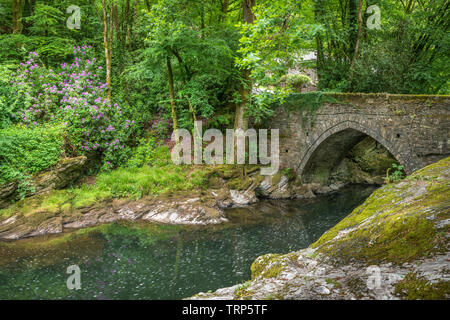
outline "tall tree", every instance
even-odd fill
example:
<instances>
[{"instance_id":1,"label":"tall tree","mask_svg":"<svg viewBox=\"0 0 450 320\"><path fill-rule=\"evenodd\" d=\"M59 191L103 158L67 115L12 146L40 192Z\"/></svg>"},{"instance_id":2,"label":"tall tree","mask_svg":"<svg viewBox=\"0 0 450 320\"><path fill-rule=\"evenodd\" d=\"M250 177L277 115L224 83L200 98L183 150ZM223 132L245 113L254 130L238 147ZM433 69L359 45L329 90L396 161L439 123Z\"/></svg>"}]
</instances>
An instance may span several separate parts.
<instances>
[{"instance_id":1,"label":"tall tree","mask_svg":"<svg viewBox=\"0 0 450 320\"><path fill-rule=\"evenodd\" d=\"M22 6L23 0L12 0L12 16L13 34L20 34L22 30Z\"/></svg>"},{"instance_id":2,"label":"tall tree","mask_svg":"<svg viewBox=\"0 0 450 320\"><path fill-rule=\"evenodd\" d=\"M235 130L239 129L246 130L248 125L248 121L245 116L245 111L246 107L250 101L252 89L251 70L247 67L242 70L242 80L243 82L239 90L240 97L240 101L236 105L235 117L234 128ZM253 11L253 7L255 6L256 0L243 0L242 5L242 10L243 20L245 24L253 24L255 17Z\"/></svg>"},{"instance_id":3,"label":"tall tree","mask_svg":"<svg viewBox=\"0 0 450 320\"><path fill-rule=\"evenodd\" d=\"M103 32L104 46L106 69L106 76L107 94L107 98L110 102L111 98L111 69L112 49L112 45L113 31L112 27L113 23L111 3L108 8L105 0L102 0L103 22ZM109 15L108 13L109 10Z\"/></svg>"},{"instance_id":4,"label":"tall tree","mask_svg":"<svg viewBox=\"0 0 450 320\"><path fill-rule=\"evenodd\" d=\"M178 127L178 123L176 111L175 97L174 90L174 85L173 74L172 65L171 61L170 56L166 56L166 60L168 76L169 88L169 92L171 108L171 112L173 125L173 129L175 133L175 142L178 143L179 141L179 137L177 131Z\"/></svg>"},{"instance_id":5,"label":"tall tree","mask_svg":"<svg viewBox=\"0 0 450 320\"><path fill-rule=\"evenodd\" d=\"M354 65L358 56L358 55L361 39L362 34L363 18L362 10L363 0L359 0L358 7L358 14L357 12L358 19L358 33L357 31L356 41L353 54L352 60L350 66L350 81L349 79L350 84L350 88L352 87L354 71Z\"/></svg>"}]
</instances>

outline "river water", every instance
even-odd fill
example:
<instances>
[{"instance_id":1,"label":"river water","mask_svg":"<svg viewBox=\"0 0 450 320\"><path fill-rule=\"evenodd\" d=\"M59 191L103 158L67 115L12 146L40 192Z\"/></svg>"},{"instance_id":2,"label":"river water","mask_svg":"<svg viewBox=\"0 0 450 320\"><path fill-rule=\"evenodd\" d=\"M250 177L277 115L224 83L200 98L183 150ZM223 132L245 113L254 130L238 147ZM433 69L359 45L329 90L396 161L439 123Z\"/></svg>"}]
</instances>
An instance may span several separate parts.
<instances>
[{"instance_id":1,"label":"river water","mask_svg":"<svg viewBox=\"0 0 450 320\"><path fill-rule=\"evenodd\" d=\"M289 200L263 201L247 208L227 210L230 222L220 226L198 227L161 226L145 223L117 223L62 236L31 239L13 242L0 242L0 299L179 299L188 297L201 291L206 292L250 280L250 266L256 257L268 253L285 253L307 247L364 201L373 192L374 187L355 185L343 189L337 193L306 200ZM66 271L72 264L80 267L81 290L68 290L66 282L69 276Z\"/></svg>"}]
</instances>

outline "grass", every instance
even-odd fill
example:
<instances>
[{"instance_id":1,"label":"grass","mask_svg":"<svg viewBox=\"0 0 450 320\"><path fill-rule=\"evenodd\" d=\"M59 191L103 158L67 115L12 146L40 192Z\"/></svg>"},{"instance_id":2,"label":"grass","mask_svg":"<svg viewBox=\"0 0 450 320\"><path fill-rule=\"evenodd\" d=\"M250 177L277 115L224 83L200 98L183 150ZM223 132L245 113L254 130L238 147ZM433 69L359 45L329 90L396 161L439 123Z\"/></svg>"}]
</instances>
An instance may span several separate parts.
<instances>
[{"instance_id":1,"label":"grass","mask_svg":"<svg viewBox=\"0 0 450 320\"><path fill-rule=\"evenodd\" d=\"M29 215L40 212L52 213L63 212L90 206L98 202L114 198L137 199L147 195L154 196L170 191L177 191L188 190L204 186L206 181L207 171L193 170L186 166L167 165L162 167L155 167L145 166L138 168L120 168L114 171L101 173L97 176L95 184L84 184L80 186L64 190L55 190L46 194L34 196L20 201L12 205L6 209L0 210L0 217L6 218L20 212L25 215Z\"/></svg>"}]
</instances>

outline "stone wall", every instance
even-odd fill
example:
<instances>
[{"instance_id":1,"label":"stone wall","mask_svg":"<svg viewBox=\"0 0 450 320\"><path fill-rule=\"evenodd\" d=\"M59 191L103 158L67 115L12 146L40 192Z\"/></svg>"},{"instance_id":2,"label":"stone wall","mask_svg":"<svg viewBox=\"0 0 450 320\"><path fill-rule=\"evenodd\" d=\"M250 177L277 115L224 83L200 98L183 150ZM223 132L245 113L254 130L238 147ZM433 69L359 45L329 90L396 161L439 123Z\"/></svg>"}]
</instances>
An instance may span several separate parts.
<instances>
[{"instance_id":1,"label":"stone wall","mask_svg":"<svg viewBox=\"0 0 450 320\"><path fill-rule=\"evenodd\" d=\"M353 147L365 137L370 136L387 149L404 168L405 172L409 174L431 163L450 155L449 129L450 125L450 96L408 95L368 94L325 94L338 102L325 103L313 113L303 111L289 110L283 106L278 107L274 116L267 125L269 129L280 129L280 156L281 168L292 168L303 183L318 182L322 184L327 182L331 173Z\"/></svg>"}]
</instances>

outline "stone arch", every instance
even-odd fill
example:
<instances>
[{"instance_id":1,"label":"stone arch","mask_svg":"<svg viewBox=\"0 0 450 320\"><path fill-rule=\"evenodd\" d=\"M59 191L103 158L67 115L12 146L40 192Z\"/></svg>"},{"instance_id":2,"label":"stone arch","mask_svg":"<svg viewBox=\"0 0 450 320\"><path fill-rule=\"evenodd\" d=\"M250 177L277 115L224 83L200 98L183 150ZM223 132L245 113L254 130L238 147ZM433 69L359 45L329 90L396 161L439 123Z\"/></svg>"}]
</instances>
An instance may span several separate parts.
<instances>
[{"instance_id":1,"label":"stone arch","mask_svg":"<svg viewBox=\"0 0 450 320\"><path fill-rule=\"evenodd\" d=\"M408 155L404 154L399 150L397 150L396 146L381 135L379 130L369 127L365 127L355 121L347 120L328 128L323 132L319 136L313 143L308 146L301 159L297 172L302 182L306 183L311 182L313 174L315 179L324 182L328 179L332 171L347 154L353 146L354 146L366 136L370 136L388 150L393 156L404 168L407 174L414 170L408 166Z\"/></svg>"}]
</instances>

